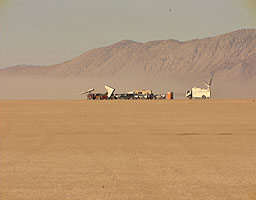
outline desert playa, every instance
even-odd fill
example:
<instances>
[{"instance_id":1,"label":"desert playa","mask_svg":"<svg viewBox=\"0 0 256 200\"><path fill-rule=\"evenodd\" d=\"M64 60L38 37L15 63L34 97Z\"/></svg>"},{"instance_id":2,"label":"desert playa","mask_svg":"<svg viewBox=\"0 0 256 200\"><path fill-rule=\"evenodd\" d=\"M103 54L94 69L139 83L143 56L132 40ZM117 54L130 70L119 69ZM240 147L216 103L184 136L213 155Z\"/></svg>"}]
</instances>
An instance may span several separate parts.
<instances>
[{"instance_id":1,"label":"desert playa","mask_svg":"<svg viewBox=\"0 0 256 200\"><path fill-rule=\"evenodd\" d=\"M113 101L0 101L0 199L6 200L11 199L27 200L46 199L172 199L246 199L251 200L256 199L256 103L251 100L189 100Z\"/></svg>"}]
</instances>

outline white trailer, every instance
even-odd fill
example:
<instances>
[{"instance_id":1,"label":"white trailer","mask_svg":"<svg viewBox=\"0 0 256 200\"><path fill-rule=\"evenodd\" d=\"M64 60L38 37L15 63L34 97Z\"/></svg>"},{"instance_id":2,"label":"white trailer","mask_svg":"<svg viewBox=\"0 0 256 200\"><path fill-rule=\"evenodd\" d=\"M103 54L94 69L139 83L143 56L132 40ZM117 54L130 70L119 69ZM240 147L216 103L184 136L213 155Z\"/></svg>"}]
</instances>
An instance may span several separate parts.
<instances>
[{"instance_id":1,"label":"white trailer","mask_svg":"<svg viewBox=\"0 0 256 200\"><path fill-rule=\"evenodd\" d=\"M211 89L212 77L209 82L209 84L208 84L204 82L204 84L208 87L206 88L201 88L193 87L190 91L189 89L186 93L186 97L190 99L195 98L205 99L208 98L208 100L211 96Z\"/></svg>"}]
</instances>

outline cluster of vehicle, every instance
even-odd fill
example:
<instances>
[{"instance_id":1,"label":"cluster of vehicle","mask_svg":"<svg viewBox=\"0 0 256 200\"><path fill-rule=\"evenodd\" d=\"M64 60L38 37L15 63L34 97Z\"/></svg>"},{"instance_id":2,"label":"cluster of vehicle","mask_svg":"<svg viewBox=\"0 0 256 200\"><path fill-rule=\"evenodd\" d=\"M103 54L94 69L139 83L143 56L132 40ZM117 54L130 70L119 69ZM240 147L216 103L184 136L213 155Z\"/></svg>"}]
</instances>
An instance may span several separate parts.
<instances>
[{"instance_id":1,"label":"cluster of vehicle","mask_svg":"<svg viewBox=\"0 0 256 200\"><path fill-rule=\"evenodd\" d=\"M115 89L109 86L105 86L105 87L107 91L107 92L103 94L101 93L91 93L95 90L93 88L80 93L79 95L82 95L87 94L87 99L90 100L101 100L112 99L113 97L113 96Z\"/></svg>"},{"instance_id":2,"label":"cluster of vehicle","mask_svg":"<svg viewBox=\"0 0 256 200\"><path fill-rule=\"evenodd\" d=\"M129 100L137 100L152 99L165 99L166 97L166 95L164 94L160 94L156 95L152 94L142 94L132 93L134 94L129 93L126 93L122 94L115 94L113 95L113 99Z\"/></svg>"},{"instance_id":3,"label":"cluster of vehicle","mask_svg":"<svg viewBox=\"0 0 256 200\"><path fill-rule=\"evenodd\" d=\"M87 94L87 99L90 100L96 100L117 99L126 100L149 99L173 99L173 92L168 92L166 96L166 94L153 94L152 90L134 90L126 93L118 94L114 94L115 89L109 86L105 86L107 92L103 94L104 93L91 93L95 90L93 88L83 92L79 95ZM211 91L212 77L209 82L210 83L203 83L208 87L206 88L200 88L194 87L190 90L187 90L186 94L185 94L187 98L192 99L209 99L211 96Z\"/></svg>"},{"instance_id":4,"label":"cluster of vehicle","mask_svg":"<svg viewBox=\"0 0 256 200\"><path fill-rule=\"evenodd\" d=\"M92 100L104 100L109 99L107 93L103 94L99 93L90 93L87 95L87 99Z\"/></svg>"},{"instance_id":5,"label":"cluster of vehicle","mask_svg":"<svg viewBox=\"0 0 256 200\"><path fill-rule=\"evenodd\" d=\"M109 86L105 86L105 87L107 91L106 93L91 93L95 90L93 88L88 90L81 93L80 94L80 95L87 94L87 99L90 100L102 100L111 99L130 100L137 100L142 99L140 100L147 99L166 99L166 95L164 94L159 94L155 95L151 90L136 90L125 93L119 94L114 94L115 89Z\"/></svg>"}]
</instances>

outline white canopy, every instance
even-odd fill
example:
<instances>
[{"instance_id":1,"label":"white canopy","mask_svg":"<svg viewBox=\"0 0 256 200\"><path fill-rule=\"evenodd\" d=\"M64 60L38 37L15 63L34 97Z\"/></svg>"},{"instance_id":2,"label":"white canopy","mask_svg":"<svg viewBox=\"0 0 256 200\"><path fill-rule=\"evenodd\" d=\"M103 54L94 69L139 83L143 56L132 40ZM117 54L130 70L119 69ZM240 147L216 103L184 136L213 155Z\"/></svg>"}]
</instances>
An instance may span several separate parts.
<instances>
[{"instance_id":1,"label":"white canopy","mask_svg":"<svg viewBox=\"0 0 256 200\"><path fill-rule=\"evenodd\" d=\"M106 89L108 93L108 98L110 98L114 92L115 90L115 89L109 86L105 86Z\"/></svg>"}]
</instances>

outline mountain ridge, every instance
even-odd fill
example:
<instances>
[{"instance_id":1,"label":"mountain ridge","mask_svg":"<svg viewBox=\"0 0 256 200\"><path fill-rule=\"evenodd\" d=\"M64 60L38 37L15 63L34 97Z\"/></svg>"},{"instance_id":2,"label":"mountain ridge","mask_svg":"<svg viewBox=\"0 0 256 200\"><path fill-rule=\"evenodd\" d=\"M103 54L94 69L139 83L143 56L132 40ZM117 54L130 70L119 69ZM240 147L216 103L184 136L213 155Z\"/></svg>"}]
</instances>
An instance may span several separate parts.
<instances>
[{"instance_id":1,"label":"mountain ridge","mask_svg":"<svg viewBox=\"0 0 256 200\"><path fill-rule=\"evenodd\" d=\"M92 49L70 60L57 64L45 66L21 65L5 68L0 70L0 74L9 76L18 75L46 76L70 77L102 74L115 75L119 76L123 73L154 75L160 74L178 77L182 77L188 74L194 74L195 76L202 75L206 73L210 74L214 74L219 72L224 73L228 71L238 71L242 72L248 70L249 73L244 72L245 80L250 75L255 75L255 71L247 68L246 66L251 66L256 64L256 29L241 29L233 32L211 37L186 41L171 40L165 40L151 41L143 43L130 40L123 40L108 46Z\"/></svg>"},{"instance_id":2,"label":"mountain ridge","mask_svg":"<svg viewBox=\"0 0 256 200\"><path fill-rule=\"evenodd\" d=\"M123 91L133 88L151 88L158 91L173 90L181 94L187 87L197 86L211 77L214 76L213 82L216 96L229 98L231 96L235 97L237 92L244 93L244 97L256 96L255 86L256 84L256 29L244 29L216 36L186 41L180 41L171 39L167 40L150 41L143 43L130 40L123 40L105 47L92 49L74 58L58 64L44 66L20 65L6 68L0 70L1 77L16 77L7 83L14 85L12 89L8 89L7 93L11 95L17 91L17 84L23 90L31 85L42 85L42 90L48 91L52 89L47 86L48 76L54 85L54 79L65 79L52 91L55 96L56 91L59 92L66 83L68 78L70 79L69 86L76 82L75 86L69 88L70 93L75 88L82 89L82 85L87 88L95 87L99 87L104 84L109 84L117 87ZM16 78L27 77L28 84L22 88L21 78L18 84L14 83ZM33 93L31 88L28 92ZM38 82L39 79L43 81Z\"/></svg>"}]
</instances>

